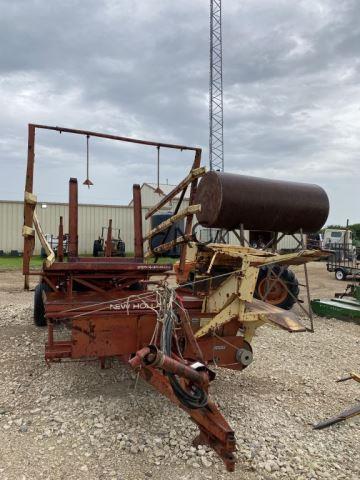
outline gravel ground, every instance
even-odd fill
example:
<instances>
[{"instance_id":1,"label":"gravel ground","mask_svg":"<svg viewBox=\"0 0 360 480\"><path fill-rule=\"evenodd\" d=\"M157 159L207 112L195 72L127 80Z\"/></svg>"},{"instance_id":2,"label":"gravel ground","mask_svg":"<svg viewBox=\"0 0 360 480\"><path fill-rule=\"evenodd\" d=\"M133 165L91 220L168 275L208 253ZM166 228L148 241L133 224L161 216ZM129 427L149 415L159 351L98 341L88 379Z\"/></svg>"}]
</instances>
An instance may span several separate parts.
<instances>
[{"instance_id":1,"label":"gravel ground","mask_svg":"<svg viewBox=\"0 0 360 480\"><path fill-rule=\"evenodd\" d=\"M219 370L210 391L235 431L238 445L236 473L228 474L211 450L191 448L191 439L195 436L196 428L183 412L179 411L142 381L137 382L133 373L121 364L102 371L96 363L77 363L54 365L49 369L43 361L44 332L32 325L32 292L21 292L22 278L19 272L0 272L0 479L135 479L183 479L335 479L358 480L360 476L360 421L352 420L321 431L314 431L311 424L336 413L354 403L360 396L359 383L336 384L334 380L350 370L360 370L360 326L346 322L316 318L316 333L291 334L265 326L260 329L254 341L255 362L242 372ZM345 286L327 273L323 263L310 264L313 297L331 296Z\"/></svg>"}]
</instances>

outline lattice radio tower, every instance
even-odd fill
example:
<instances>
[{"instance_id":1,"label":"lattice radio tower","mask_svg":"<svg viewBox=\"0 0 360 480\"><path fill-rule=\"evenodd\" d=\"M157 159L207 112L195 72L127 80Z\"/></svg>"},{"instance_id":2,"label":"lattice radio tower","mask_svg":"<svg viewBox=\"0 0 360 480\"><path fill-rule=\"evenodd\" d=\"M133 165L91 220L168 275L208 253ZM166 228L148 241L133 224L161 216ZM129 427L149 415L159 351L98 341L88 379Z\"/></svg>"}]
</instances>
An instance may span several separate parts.
<instances>
[{"instance_id":1,"label":"lattice radio tower","mask_svg":"<svg viewBox=\"0 0 360 480\"><path fill-rule=\"evenodd\" d=\"M209 156L210 170L223 171L224 167L223 123L223 85L222 62L222 17L221 0L210 0L210 71L209 94L209 121L210 125L209 146Z\"/></svg>"}]
</instances>

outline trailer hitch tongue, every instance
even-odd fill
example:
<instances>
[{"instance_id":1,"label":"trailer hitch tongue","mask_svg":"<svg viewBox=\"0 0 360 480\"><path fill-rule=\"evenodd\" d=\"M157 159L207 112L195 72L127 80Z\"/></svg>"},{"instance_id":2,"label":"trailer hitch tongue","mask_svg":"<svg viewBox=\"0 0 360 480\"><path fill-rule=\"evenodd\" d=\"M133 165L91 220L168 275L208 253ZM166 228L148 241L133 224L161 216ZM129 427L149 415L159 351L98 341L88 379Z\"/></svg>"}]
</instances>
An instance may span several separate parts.
<instances>
[{"instance_id":1,"label":"trailer hitch tongue","mask_svg":"<svg viewBox=\"0 0 360 480\"><path fill-rule=\"evenodd\" d=\"M213 401L208 400L205 407L199 408L190 408L180 401L169 382L168 378L164 375L164 371L180 376L193 382L206 382L206 384L212 379L210 370L204 365L197 361L192 367L184 364L177 360L167 356L153 345L150 345L139 350L129 361L130 366L138 370L140 375L157 390L168 398L187 413L198 427L200 432L194 441L194 445L206 445L213 449L223 461L228 471L234 471L236 460L234 453L236 449L236 445L234 433L221 413L217 405Z\"/></svg>"},{"instance_id":2,"label":"trailer hitch tongue","mask_svg":"<svg viewBox=\"0 0 360 480\"><path fill-rule=\"evenodd\" d=\"M212 381L214 376L206 367L198 362L194 364L194 368L185 364L177 360L166 355L154 345L147 346L138 351L134 357L129 362L133 368L141 367L140 366L157 368L184 378L203 388L209 386L209 375Z\"/></svg>"}]
</instances>

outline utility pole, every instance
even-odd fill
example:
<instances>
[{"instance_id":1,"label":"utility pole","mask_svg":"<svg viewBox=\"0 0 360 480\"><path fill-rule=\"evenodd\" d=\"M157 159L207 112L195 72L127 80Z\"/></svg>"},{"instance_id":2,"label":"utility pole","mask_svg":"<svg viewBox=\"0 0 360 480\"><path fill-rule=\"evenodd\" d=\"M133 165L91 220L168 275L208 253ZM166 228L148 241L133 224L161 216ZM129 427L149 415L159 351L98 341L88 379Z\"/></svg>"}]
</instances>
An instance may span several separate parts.
<instances>
[{"instance_id":1,"label":"utility pole","mask_svg":"<svg viewBox=\"0 0 360 480\"><path fill-rule=\"evenodd\" d=\"M210 70L209 93L209 121L210 125L209 144L209 158L210 170L220 171L224 171L224 156L223 133L223 85L222 62L222 15L221 0L210 0Z\"/></svg>"}]
</instances>

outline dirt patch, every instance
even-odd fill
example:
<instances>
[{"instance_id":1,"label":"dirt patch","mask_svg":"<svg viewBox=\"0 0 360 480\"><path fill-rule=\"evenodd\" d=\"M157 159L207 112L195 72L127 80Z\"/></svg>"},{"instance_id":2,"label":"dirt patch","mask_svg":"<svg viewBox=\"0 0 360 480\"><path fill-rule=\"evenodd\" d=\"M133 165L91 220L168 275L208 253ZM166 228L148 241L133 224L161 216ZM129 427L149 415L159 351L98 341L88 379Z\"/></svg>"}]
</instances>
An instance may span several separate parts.
<instances>
[{"instance_id":1,"label":"dirt patch","mask_svg":"<svg viewBox=\"0 0 360 480\"><path fill-rule=\"evenodd\" d=\"M354 420L317 433L312 428L313 423L334 414L353 403L360 395L359 385L354 383L336 384L334 380L349 370L359 370L360 329L358 325L335 320L315 319L315 333L290 334L264 325L254 340L254 362L243 373L217 369L217 380L212 384L211 393L235 431L239 448L237 471L233 474L226 473L221 463L209 449L194 449L190 443L197 430L187 416L134 376L125 366L116 364L110 369L101 371L97 363L69 363L47 367L43 359L45 332L33 325L31 316L33 292L22 292L23 278L19 271L1 271L0 279L0 478L10 480L27 479L77 479L148 480L152 478L163 480L170 478L186 480L203 479L335 479L354 480L360 478L360 459L359 455L360 425ZM326 270L324 263L316 262L308 266L313 297L331 297L346 286L346 282L338 282ZM303 278L302 267L297 269L301 283Z\"/></svg>"}]
</instances>

